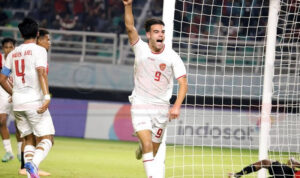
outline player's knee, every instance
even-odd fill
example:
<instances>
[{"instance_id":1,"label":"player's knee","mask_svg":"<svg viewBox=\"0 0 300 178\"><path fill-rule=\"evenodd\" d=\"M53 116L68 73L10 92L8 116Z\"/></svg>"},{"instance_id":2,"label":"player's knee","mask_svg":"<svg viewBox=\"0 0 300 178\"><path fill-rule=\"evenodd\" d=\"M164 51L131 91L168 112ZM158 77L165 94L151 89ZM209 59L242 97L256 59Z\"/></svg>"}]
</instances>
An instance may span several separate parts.
<instances>
[{"instance_id":1,"label":"player's knee","mask_svg":"<svg viewBox=\"0 0 300 178\"><path fill-rule=\"evenodd\" d=\"M38 149L49 151L53 145L51 140L47 138L46 139L42 139L38 144L36 147Z\"/></svg>"},{"instance_id":2,"label":"player's knee","mask_svg":"<svg viewBox=\"0 0 300 178\"><path fill-rule=\"evenodd\" d=\"M54 144L54 137L53 134L50 138L51 143L52 141L52 147Z\"/></svg>"},{"instance_id":3,"label":"player's knee","mask_svg":"<svg viewBox=\"0 0 300 178\"><path fill-rule=\"evenodd\" d=\"M47 136L38 137L36 138L38 143L45 139L50 140L52 145L54 145L54 136L52 135L45 135Z\"/></svg>"}]
</instances>

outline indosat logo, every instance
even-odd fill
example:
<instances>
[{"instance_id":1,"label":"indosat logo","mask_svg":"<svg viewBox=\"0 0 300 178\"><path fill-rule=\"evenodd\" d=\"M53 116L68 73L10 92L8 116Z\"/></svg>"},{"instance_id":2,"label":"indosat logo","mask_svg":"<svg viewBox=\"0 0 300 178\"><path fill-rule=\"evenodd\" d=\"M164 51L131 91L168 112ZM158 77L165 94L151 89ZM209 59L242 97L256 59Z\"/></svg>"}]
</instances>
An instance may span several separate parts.
<instances>
[{"instance_id":1,"label":"indosat logo","mask_svg":"<svg viewBox=\"0 0 300 178\"><path fill-rule=\"evenodd\" d=\"M203 125L196 125L198 126L192 125L184 125L181 120L176 130L178 136L196 136L200 139L212 139L210 138L217 139L223 139L228 140L232 139L237 140L248 140L252 141L253 139L252 137L255 130L253 127L249 126L237 127L238 126L233 127L229 126L223 126L214 124L207 122Z\"/></svg>"},{"instance_id":2,"label":"indosat logo","mask_svg":"<svg viewBox=\"0 0 300 178\"><path fill-rule=\"evenodd\" d=\"M110 128L109 131L109 139L115 140L130 141L138 141L138 138L132 135L134 134L134 130L132 126L130 109L130 105L128 104L126 104L120 107L120 108L116 113L114 117L113 123Z\"/></svg>"}]
</instances>

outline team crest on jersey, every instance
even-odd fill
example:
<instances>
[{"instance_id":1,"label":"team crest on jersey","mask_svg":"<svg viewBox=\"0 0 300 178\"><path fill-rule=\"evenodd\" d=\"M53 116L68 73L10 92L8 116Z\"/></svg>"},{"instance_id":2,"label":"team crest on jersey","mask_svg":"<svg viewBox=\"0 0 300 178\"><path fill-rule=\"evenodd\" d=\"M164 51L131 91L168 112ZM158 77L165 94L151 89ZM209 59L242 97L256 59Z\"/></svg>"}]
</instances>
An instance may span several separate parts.
<instances>
[{"instance_id":1,"label":"team crest on jersey","mask_svg":"<svg viewBox=\"0 0 300 178\"><path fill-rule=\"evenodd\" d=\"M165 63L161 63L159 66L161 71L164 71L166 67L166 64Z\"/></svg>"}]
</instances>

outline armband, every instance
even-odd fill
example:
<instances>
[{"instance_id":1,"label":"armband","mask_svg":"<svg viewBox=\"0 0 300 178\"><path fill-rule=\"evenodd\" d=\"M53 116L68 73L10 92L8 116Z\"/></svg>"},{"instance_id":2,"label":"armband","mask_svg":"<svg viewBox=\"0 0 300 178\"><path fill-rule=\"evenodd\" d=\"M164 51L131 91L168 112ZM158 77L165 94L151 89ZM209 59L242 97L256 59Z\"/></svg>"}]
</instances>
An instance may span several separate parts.
<instances>
[{"instance_id":1,"label":"armband","mask_svg":"<svg viewBox=\"0 0 300 178\"><path fill-rule=\"evenodd\" d=\"M46 94L45 96L44 94L44 100L50 100L51 98L50 94Z\"/></svg>"},{"instance_id":2,"label":"armband","mask_svg":"<svg viewBox=\"0 0 300 178\"><path fill-rule=\"evenodd\" d=\"M1 73L8 77L10 75L11 71L10 69L4 66L1 71Z\"/></svg>"}]
</instances>

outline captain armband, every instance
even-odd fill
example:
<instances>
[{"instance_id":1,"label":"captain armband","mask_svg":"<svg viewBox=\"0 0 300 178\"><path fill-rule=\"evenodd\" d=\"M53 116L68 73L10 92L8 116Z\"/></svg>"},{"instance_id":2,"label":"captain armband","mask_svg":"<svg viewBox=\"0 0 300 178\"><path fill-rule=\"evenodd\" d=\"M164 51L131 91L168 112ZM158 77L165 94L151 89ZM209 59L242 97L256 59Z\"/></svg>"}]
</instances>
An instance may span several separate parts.
<instances>
[{"instance_id":1,"label":"captain armband","mask_svg":"<svg viewBox=\"0 0 300 178\"><path fill-rule=\"evenodd\" d=\"M12 70L4 66L1 71L2 74L8 77L10 75L11 71Z\"/></svg>"}]
</instances>

